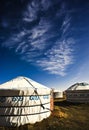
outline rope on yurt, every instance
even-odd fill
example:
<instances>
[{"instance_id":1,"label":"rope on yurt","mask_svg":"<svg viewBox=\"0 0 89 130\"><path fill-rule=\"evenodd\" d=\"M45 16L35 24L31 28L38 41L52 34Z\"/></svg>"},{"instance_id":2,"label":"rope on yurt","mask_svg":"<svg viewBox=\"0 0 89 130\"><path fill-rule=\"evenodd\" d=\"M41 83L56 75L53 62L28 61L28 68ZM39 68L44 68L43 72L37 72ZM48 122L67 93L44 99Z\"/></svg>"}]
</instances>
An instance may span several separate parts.
<instances>
[{"instance_id":1,"label":"rope on yurt","mask_svg":"<svg viewBox=\"0 0 89 130\"><path fill-rule=\"evenodd\" d=\"M35 90L33 91L37 90L36 89L33 85L27 78L23 77Z\"/></svg>"},{"instance_id":2,"label":"rope on yurt","mask_svg":"<svg viewBox=\"0 0 89 130\"><path fill-rule=\"evenodd\" d=\"M42 102L38 93L37 90L29 80L24 77L23 77L34 89L35 94L36 93L40 100L40 103L42 104ZM41 105L41 106L42 106L42 105Z\"/></svg>"},{"instance_id":3,"label":"rope on yurt","mask_svg":"<svg viewBox=\"0 0 89 130\"><path fill-rule=\"evenodd\" d=\"M44 105L43 104L39 105L44 109L46 109L52 112L52 110L48 108L44 107Z\"/></svg>"},{"instance_id":4,"label":"rope on yurt","mask_svg":"<svg viewBox=\"0 0 89 130\"><path fill-rule=\"evenodd\" d=\"M40 100L41 105L40 106L44 109L50 110L52 113L52 110L43 106L42 102L38 93L37 90L29 80L24 77L23 77L34 89L35 94L36 93Z\"/></svg>"}]
</instances>

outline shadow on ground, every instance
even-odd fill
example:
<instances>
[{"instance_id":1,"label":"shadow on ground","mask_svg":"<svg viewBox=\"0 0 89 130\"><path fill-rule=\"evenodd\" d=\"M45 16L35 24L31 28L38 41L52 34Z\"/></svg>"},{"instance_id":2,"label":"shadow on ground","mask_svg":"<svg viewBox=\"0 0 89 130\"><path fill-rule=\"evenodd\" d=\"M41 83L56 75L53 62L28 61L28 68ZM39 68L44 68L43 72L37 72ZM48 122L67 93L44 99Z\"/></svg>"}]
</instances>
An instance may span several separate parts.
<instances>
[{"instance_id":1,"label":"shadow on ground","mask_svg":"<svg viewBox=\"0 0 89 130\"><path fill-rule=\"evenodd\" d=\"M61 101L56 101L58 100L54 101L54 106L64 106L62 107L69 106L76 106L77 105L78 106L83 104L85 103L78 103L68 102L67 100Z\"/></svg>"}]
</instances>

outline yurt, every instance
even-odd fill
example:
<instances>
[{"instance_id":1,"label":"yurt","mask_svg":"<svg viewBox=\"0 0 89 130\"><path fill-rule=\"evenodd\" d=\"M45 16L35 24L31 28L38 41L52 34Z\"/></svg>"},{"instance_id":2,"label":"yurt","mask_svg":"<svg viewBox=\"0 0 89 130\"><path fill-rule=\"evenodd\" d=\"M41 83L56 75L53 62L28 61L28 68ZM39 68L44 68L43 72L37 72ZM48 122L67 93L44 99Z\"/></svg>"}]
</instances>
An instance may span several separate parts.
<instances>
[{"instance_id":1,"label":"yurt","mask_svg":"<svg viewBox=\"0 0 89 130\"><path fill-rule=\"evenodd\" d=\"M55 89L54 88L53 96L54 94L54 99L61 98L63 98L63 92L59 90Z\"/></svg>"},{"instance_id":2,"label":"yurt","mask_svg":"<svg viewBox=\"0 0 89 130\"><path fill-rule=\"evenodd\" d=\"M14 79L5 83L0 85L0 126L18 126L23 125L28 123L32 124L43 120L45 118L49 117L53 108L53 101L52 90L50 88L46 87L45 86L38 83L28 78L24 77L18 77Z\"/></svg>"},{"instance_id":3,"label":"yurt","mask_svg":"<svg viewBox=\"0 0 89 130\"><path fill-rule=\"evenodd\" d=\"M72 102L77 102L84 103L89 102L89 84L85 83L77 83L73 85L66 90L66 95L67 101Z\"/></svg>"}]
</instances>

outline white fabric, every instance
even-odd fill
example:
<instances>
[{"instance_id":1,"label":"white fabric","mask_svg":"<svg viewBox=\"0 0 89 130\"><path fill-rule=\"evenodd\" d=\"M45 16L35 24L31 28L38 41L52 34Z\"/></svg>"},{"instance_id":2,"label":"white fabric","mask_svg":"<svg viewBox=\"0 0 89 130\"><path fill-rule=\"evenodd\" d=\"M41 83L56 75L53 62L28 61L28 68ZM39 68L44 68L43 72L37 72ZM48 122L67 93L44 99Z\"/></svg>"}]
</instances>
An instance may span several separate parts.
<instances>
[{"instance_id":1,"label":"white fabric","mask_svg":"<svg viewBox=\"0 0 89 130\"><path fill-rule=\"evenodd\" d=\"M54 98L63 98L63 92L59 90L55 89L54 90Z\"/></svg>"},{"instance_id":2,"label":"white fabric","mask_svg":"<svg viewBox=\"0 0 89 130\"><path fill-rule=\"evenodd\" d=\"M51 89L48 88L32 80L25 77L19 77L15 79L1 85L0 86L0 126L18 126L23 125L29 123L34 123L43 120L43 119L49 117L51 113L50 109L51 105L50 107L51 92Z\"/></svg>"},{"instance_id":3,"label":"white fabric","mask_svg":"<svg viewBox=\"0 0 89 130\"><path fill-rule=\"evenodd\" d=\"M77 83L73 85L67 89L67 91L70 90L89 90L89 84L85 83Z\"/></svg>"}]
</instances>

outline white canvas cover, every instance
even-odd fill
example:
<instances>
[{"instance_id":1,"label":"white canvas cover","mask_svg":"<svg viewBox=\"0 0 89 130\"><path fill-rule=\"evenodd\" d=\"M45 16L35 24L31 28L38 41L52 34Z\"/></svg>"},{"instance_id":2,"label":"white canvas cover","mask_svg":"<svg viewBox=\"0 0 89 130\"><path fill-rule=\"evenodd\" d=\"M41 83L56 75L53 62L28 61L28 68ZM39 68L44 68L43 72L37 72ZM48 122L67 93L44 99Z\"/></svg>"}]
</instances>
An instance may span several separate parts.
<instances>
[{"instance_id":1,"label":"white canvas cover","mask_svg":"<svg viewBox=\"0 0 89 130\"><path fill-rule=\"evenodd\" d=\"M63 92L59 90L54 90L54 98L63 98Z\"/></svg>"},{"instance_id":2,"label":"white canvas cover","mask_svg":"<svg viewBox=\"0 0 89 130\"><path fill-rule=\"evenodd\" d=\"M89 90L89 84L84 82L82 83L77 83L68 88L67 91L70 90Z\"/></svg>"},{"instance_id":3,"label":"white canvas cover","mask_svg":"<svg viewBox=\"0 0 89 130\"><path fill-rule=\"evenodd\" d=\"M45 118L49 117L51 113L50 108L51 93L51 89L48 88L28 78L24 77L17 77L17 78L5 83L1 85L0 86L0 126L18 126L23 125L29 123L33 123L38 122L44 119Z\"/></svg>"},{"instance_id":4,"label":"white canvas cover","mask_svg":"<svg viewBox=\"0 0 89 130\"><path fill-rule=\"evenodd\" d=\"M81 83L77 83L73 85L66 90L66 95L67 101L72 102L85 103L89 103L89 84L87 83L83 83L85 82Z\"/></svg>"}]
</instances>

